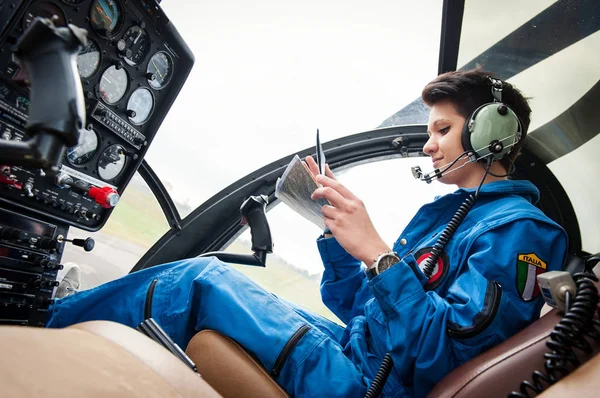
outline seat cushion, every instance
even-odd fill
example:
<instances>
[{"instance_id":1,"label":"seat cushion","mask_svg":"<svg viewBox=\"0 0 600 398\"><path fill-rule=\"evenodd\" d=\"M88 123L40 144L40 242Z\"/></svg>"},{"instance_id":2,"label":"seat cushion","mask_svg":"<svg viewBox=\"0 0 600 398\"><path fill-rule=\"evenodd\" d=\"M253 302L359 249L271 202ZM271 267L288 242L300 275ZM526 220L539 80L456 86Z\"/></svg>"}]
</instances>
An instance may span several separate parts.
<instances>
[{"instance_id":1,"label":"seat cushion","mask_svg":"<svg viewBox=\"0 0 600 398\"><path fill-rule=\"evenodd\" d=\"M185 353L195 362L199 372L210 385L225 398L234 397L256 398L271 397L289 397L287 393L272 379L262 366L234 341L212 330L205 330L196 334L190 342Z\"/></svg>"},{"instance_id":2,"label":"seat cushion","mask_svg":"<svg viewBox=\"0 0 600 398\"><path fill-rule=\"evenodd\" d=\"M113 322L93 321L63 329L47 329L6 326L0 327L0 344L2 355L0 366L0 382L2 386L2 396L27 397L52 396L71 397L220 397L217 393L196 374L165 349L135 330Z\"/></svg>"}]
</instances>

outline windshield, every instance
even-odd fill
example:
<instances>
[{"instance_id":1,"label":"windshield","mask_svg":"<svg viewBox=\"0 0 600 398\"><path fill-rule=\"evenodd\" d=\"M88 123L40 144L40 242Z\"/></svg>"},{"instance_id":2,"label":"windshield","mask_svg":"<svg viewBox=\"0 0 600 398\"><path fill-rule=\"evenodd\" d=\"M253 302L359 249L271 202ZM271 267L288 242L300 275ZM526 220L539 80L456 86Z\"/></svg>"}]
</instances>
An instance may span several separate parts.
<instances>
[{"instance_id":1,"label":"windshield","mask_svg":"<svg viewBox=\"0 0 600 398\"><path fill-rule=\"evenodd\" d=\"M316 129L320 129L322 142L377 127L391 114L417 97L423 85L437 75L442 0L435 0L407 3L393 0L379 1L376 7L367 2L349 1L302 2L298 3L271 1L248 2L240 0L226 2L211 0L198 2L166 1L161 5L195 55L196 62L187 81L162 125L146 158L170 192L182 217L228 185L256 169L300 149L314 145Z\"/></svg>"}]
</instances>

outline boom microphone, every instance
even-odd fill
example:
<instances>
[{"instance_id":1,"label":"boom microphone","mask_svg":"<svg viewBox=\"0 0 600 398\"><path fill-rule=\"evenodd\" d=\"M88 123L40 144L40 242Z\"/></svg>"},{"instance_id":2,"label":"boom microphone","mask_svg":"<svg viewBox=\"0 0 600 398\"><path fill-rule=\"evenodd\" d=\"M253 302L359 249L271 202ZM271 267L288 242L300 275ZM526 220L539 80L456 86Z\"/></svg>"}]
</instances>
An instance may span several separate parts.
<instances>
[{"instance_id":1,"label":"boom microphone","mask_svg":"<svg viewBox=\"0 0 600 398\"><path fill-rule=\"evenodd\" d=\"M454 161L439 168L435 169L431 172L424 174L419 166L415 166L411 167L412 174L414 178L419 180L424 181L429 184L435 179L437 180L441 178L445 175L449 174L465 166L466 164L475 162L477 160L472 156L470 156L471 152L469 151L465 151L457 157ZM466 155L468 160L461 165L452 170L448 171L454 164L460 160L465 157Z\"/></svg>"}]
</instances>

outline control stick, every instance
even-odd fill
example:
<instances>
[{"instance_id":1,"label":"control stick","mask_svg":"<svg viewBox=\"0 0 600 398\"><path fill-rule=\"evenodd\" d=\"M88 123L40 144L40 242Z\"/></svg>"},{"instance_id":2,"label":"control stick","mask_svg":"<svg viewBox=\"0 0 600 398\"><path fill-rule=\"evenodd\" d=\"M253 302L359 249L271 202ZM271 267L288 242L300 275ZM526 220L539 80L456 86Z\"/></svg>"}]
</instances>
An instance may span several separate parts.
<instances>
[{"instance_id":1,"label":"control stick","mask_svg":"<svg viewBox=\"0 0 600 398\"><path fill-rule=\"evenodd\" d=\"M60 242L70 242L74 245L76 246L83 247L86 252L89 252L93 250L95 246L95 240L90 237L83 239L76 238L74 239L68 239L61 236L60 236L56 239Z\"/></svg>"},{"instance_id":2,"label":"control stick","mask_svg":"<svg viewBox=\"0 0 600 398\"><path fill-rule=\"evenodd\" d=\"M266 216L266 206L268 203L268 198L264 195L258 196L251 196L242 203L240 210L242 217L242 224L248 224L250 228L252 239L252 247L253 255L248 255L223 252L209 252L201 254L199 257L203 257L214 256L225 262L265 267L267 254L272 253L273 249L273 244L269 225Z\"/></svg>"}]
</instances>

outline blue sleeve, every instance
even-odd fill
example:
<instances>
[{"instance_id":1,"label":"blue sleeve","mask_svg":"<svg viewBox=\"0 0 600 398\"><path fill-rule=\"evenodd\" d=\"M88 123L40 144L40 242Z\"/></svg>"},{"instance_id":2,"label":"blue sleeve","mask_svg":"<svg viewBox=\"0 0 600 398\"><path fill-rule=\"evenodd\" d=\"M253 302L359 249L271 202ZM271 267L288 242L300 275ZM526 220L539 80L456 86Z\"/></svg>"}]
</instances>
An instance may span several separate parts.
<instances>
[{"instance_id":1,"label":"blue sleeve","mask_svg":"<svg viewBox=\"0 0 600 398\"><path fill-rule=\"evenodd\" d=\"M529 301L524 300L518 284L518 260L520 255L535 253L546 265L546 270L561 270L564 263L567 245L566 232L556 225L535 220L522 219L490 229L471 240L459 264L452 265L458 274L453 275L454 280L443 297L432 291L424 291L425 279L412 255L368 282L376 298L366 308L367 314L382 311L385 319L386 348L392 355L396 374L407 387L412 388L415 396L423 396L452 369L508 338L538 318L543 301L541 295Z\"/></svg>"},{"instance_id":2,"label":"blue sleeve","mask_svg":"<svg viewBox=\"0 0 600 398\"><path fill-rule=\"evenodd\" d=\"M374 296L368 287L366 275L360 261L351 256L334 238L322 238L317 240L317 245L323 261L324 269L321 285L321 294L323 302L341 321L347 324L353 317L363 314L366 302Z\"/></svg>"}]
</instances>

